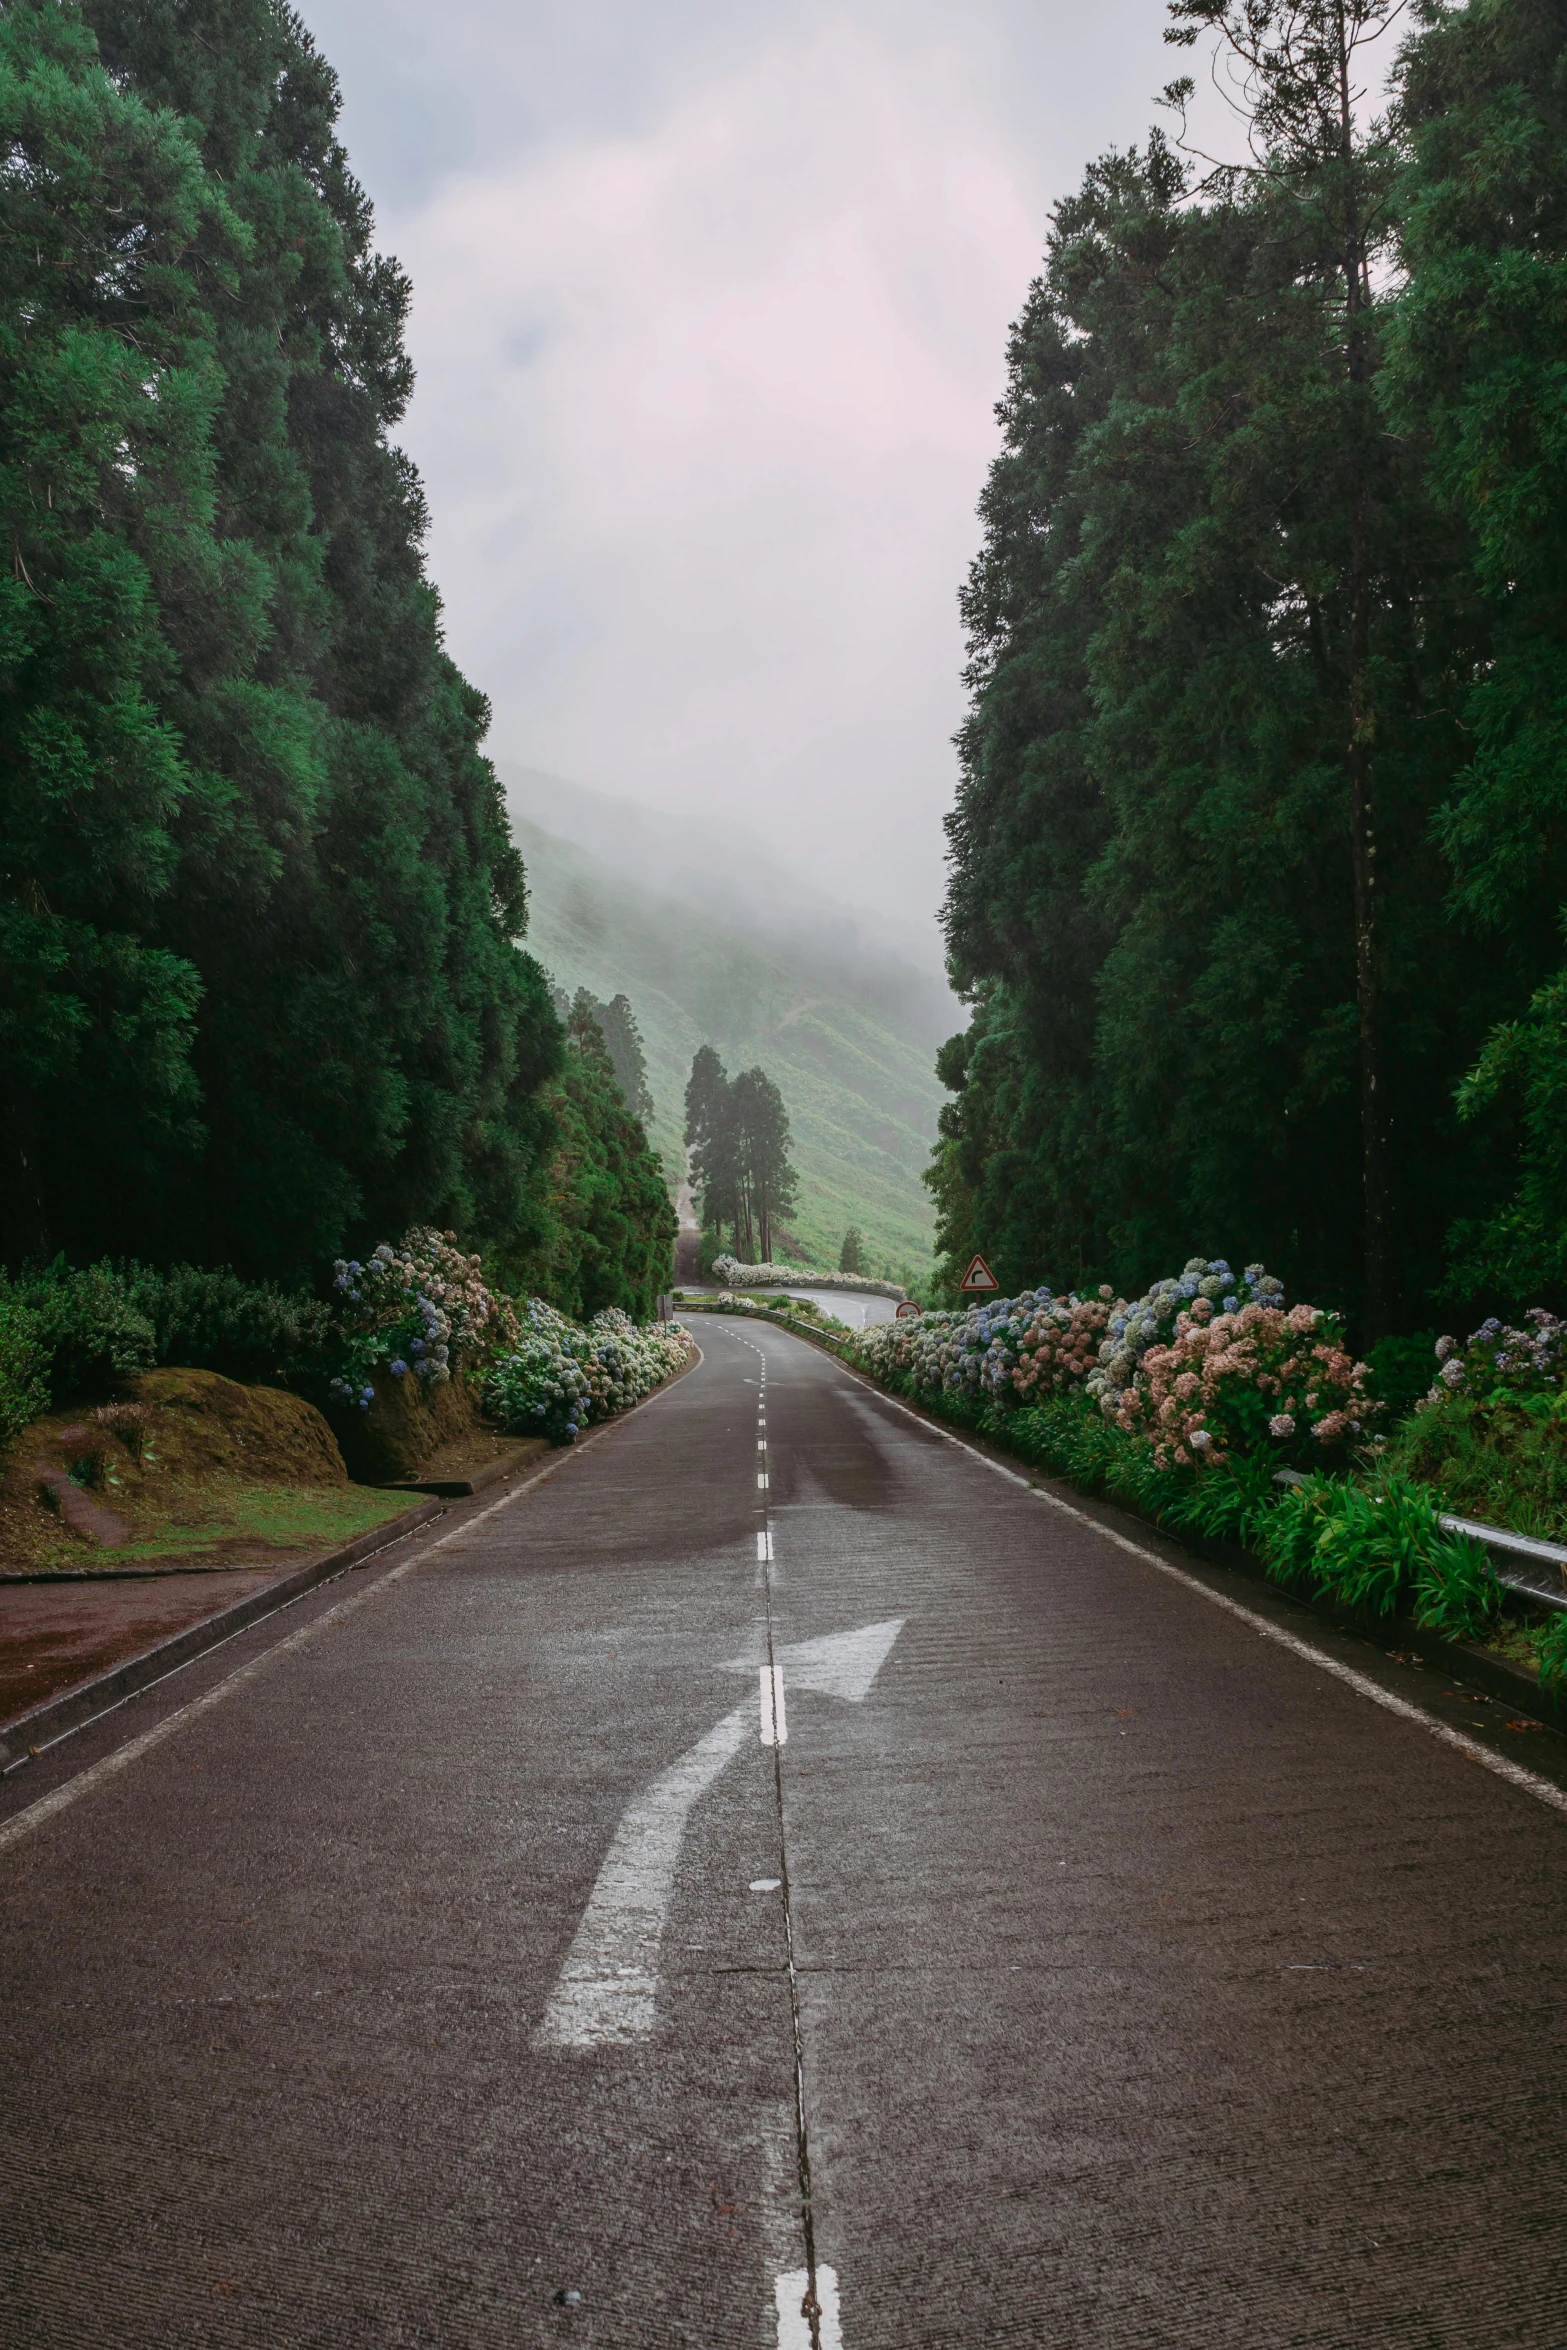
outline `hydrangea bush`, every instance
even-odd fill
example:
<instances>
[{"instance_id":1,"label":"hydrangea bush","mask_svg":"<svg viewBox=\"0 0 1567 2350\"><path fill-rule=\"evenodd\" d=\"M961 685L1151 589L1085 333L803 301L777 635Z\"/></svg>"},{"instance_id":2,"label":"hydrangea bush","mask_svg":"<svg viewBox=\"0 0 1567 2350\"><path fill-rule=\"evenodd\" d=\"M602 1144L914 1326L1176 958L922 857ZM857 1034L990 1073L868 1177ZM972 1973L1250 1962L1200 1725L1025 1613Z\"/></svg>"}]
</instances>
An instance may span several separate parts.
<instances>
[{"instance_id":1,"label":"hydrangea bush","mask_svg":"<svg viewBox=\"0 0 1567 2350\"><path fill-rule=\"evenodd\" d=\"M660 1324L640 1328L618 1307L601 1312L584 1328L535 1298L524 1305L510 1351L493 1367L483 1385L484 1402L491 1414L515 1433L546 1435L555 1444L573 1443L580 1429L630 1407L686 1360L686 1341L680 1333Z\"/></svg>"},{"instance_id":2,"label":"hydrangea bush","mask_svg":"<svg viewBox=\"0 0 1567 2350\"><path fill-rule=\"evenodd\" d=\"M510 1300L485 1285L480 1256L462 1254L452 1233L415 1226L396 1247L382 1242L366 1262L338 1260L334 1267L334 1288L342 1301L343 1365L329 1385L335 1401L367 1410L375 1395L374 1379L384 1369L393 1379L415 1378L436 1387L517 1338L517 1318Z\"/></svg>"},{"instance_id":3,"label":"hydrangea bush","mask_svg":"<svg viewBox=\"0 0 1567 2350\"><path fill-rule=\"evenodd\" d=\"M990 1299L967 1309L881 1323L853 1336L853 1358L873 1377L892 1380L926 1396L945 1394L1008 1405L1035 1400L1084 1380L1096 1358L1100 1337L1116 1307L1107 1287L1094 1299L1058 1298L1045 1286L1015 1298Z\"/></svg>"},{"instance_id":4,"label":"hydrangea bush","mask_svg":"<svg viewBox=\"0 0 1567 2350\"><path fill-rule=\"evenodd\" d=\"M756 1265L742 1263L729 1254L713 1259L712 1272L730 1289L786 1289L792 1287L818 1287L873 1293L901 1301L907 1293L900 1285L875 1278L838 1271L819 1273L802 1268L769 1264Z\"/></svg>"},{"instance_id":5,"label":"hydrangea bush","mask_svg":"<svg viewBox=\"0 0 1567 2350\"><path fill-rule=\"evenodd\" d=\"M952 1312L875 1326L852 1340L853 1358L872 1376L924 1397L1007 1411L1073 1396L1095 1402L1104 1418L1125 1435L1146 1439L1159 1470L1224 1460L1234 1452L1271 1454L1278 1464L1322 1460L1368 1436L1380 1408L1365 1390L1366 1366L1350 1358L1337 1319L1310 1305L1283 1311L1283 1285L1257 1264L1236 1275L1224 1260L1195 1260L1130 1304L1103 1287L1094 1297L1056 1296L1048 1287Z\"/></svg>"},{"instance_id":6,"label":"hydrangea bush","mask_svg":"<svg viewBox=\"0 0 1567 2350\"><path fill-rule=\"evenodd\" d=\"M1538 1307L1526 1311L1523 1327L1507 1326L1493 1316L1472 1333L1462 1350L1450 1335L1436 1341L1437 1379L1424 1401L1428 1405L1450 1392L1460 1392L1478 1403L1515 1404L1533 1408L1561 1397L1567 1384L1567 1322Z\"/></svg>"},{"instance_id":7,"label":"hydrangea bush","mask_svg":"<svg viewBox=\"0 0 1567 2350\"><path fill-rule=\"evenodd\" d=\"M1146 1344L1129 1381L1120 1387L1100 1386L1100 1410L1125 1433L1149 1438L1159 1468L1225 1460L1232 1452L1276 1448L1281 1462L1322 1459L1368 1437L1381 1408L1365 1391L1366 1366L1349 1355L1336 1317L1304 1303L1287 1310L1255 1302L1216 1312L1211 1297L1200 1293L1176 1315L1167 1343Z\"/></svg>"},{"instance_id":8,"label":"hydrangea bush","mask_svg":"<svg viewBox=\"0 0 1567 2350\"><path fill-rule=\"evenodd\" d=\"M1108 1418L1116 1413L1122 1393L1131 1387L1146 1350L1171 1338L1177 1317L1200 1299L1228 1315L1251 1303L1280 1308L1284 1299L1283 1284L1256 1263L1235 1274L1226 1260L1192 1257L1179 1275L1161 1280L1136 1302L1115 1304L1099 1352L1099 1363L1088 1379L1089 1392L1097 1396Z\"/></svg>"}]
</instances>

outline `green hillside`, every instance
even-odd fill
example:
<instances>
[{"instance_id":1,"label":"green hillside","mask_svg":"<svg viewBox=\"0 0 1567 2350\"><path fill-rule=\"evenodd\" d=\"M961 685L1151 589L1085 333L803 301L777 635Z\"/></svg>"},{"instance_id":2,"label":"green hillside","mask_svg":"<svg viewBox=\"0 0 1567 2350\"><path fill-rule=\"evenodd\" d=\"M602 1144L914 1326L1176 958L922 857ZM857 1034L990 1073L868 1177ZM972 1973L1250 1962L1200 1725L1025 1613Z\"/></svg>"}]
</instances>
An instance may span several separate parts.
<instances>
[{"instance_id":1,"label":"green hillside","mask_svg":"<svg viewBox=\"0 0 1567 2350\"><path fill-rule=\"evenodd\" d=\"M645 888L589 851L546 833L513 807L513 830L527 865L530 905L527 946L568 994L583 985L604 1001L623 990L630 997L643 1033L655 1110L653 1138L673 1179L683 1165L683 1092L693 1053L711 1041L732 1071L759 1062L779 1085L791 1115L802 1196L790 1229L806 1262L834 1265L846 1225L859 1223L878 1270L924 1269L931 1255L932 1209L919 1175L927 1162L942 1094L924 1045L900 1034L886 1013L835 979L814 985L807 955L796 962L774 942L756 943L711 903L722 884L704 879L684 901Z\"/></svg>"}]
</instances>

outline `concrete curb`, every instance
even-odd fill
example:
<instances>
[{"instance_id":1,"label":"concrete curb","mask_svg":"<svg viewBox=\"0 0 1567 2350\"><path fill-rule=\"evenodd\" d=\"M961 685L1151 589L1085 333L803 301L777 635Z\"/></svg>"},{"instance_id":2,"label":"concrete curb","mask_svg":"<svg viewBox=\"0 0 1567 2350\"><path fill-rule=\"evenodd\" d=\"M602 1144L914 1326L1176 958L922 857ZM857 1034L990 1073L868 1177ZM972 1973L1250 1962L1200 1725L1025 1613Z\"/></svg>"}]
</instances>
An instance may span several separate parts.
<instances>
[{"instance_id":1,"label":"concrete curb","mask_svg":"<svg viewBox=\"0 0 1567 2350\"><path fill-rule=\"evenodd\" d=\"M528 1438L515 1454L501 1457L479 1469L468 1479L437 1479L411 1480L406 1483L391 1484L378 1489L390 1492L420 1493L447 1500L469 1498L517 1471L530 1458L529 1447L545 1440Z\"/></svg>"},{"instance_id":2,"label":"concrete curb","mask_svg":"<svg viewBox=\"0 0 1567 2350\"><path fill-rule=\"evenodd\" d=\"M830 1337L766 1312L714 1318L762 1320L818 1345L872 1394L883 1395L939 1433L954 1435L1000 1465L1048 1487L1091 1517L1119 1518L1194 1558L1257 1585L1279 1600L1343 1629L1349 1629L1385 1649L1399 1649L1557 1729L1567 1728L1567 1695L1559 1699L1543 1689L1536 1673L1468 1643L1451 1642L1403 1617L1381 1618L1327 1599L1315 1599L1272 1580L1261 1558L1241 1545L1169 1529L1128 1505L1085 1492L968 1427L958 1428L905 1397L879 1386L857 1367L842 1363L839 1347Z\"/></svg>"},{"instance_id":3,"label":"concrete curb","mask_svg":"<svg viewBox=\"0 0 1567 2350\"><path fill-rule=\"evenodd\" d=\"M347 1543L127 1660L85 1680L0 1727L0 1765L73 1728L326 1581L361 1563L443 1513L443 1504L431 1498Z\"/></svg>"},{"instance_id":4,"label":"concrete curb","mask_svg":"<svg viewBox=\"0 0 1567 2350\"><path fill-rule=\"evenodd\" d=\"M360 1565L447 1512L451 1501L432 1497L266 1587L165 1639L142 1653L80 1683L0 1727L0 1771L88 1721L338 1575ZM693 1357L626 1411L592 1429L580 1448L552 1448L519 1479L518 1492L559 1465L563 1454L582 1449L664 1393L703 1359L693 1337ZM516 1471L519 1463L501 1461L480 1472L467 1489L470 1494Z\"/></svg>"}]
</instances>

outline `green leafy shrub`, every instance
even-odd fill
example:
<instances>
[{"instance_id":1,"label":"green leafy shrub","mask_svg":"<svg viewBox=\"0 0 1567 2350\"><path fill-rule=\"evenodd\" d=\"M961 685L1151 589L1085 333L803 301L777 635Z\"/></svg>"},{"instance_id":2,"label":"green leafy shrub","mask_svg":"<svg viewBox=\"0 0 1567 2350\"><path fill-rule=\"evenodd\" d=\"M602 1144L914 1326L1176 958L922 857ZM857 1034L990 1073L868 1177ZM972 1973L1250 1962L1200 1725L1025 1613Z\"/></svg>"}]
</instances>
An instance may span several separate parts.
<instances>
[{"instance_id":1,"label":"green leafy shrub","mask_svg":"<svg viewBox=\"0 0 1567 2350\"><path fill-rule=\"evenodd\" d=\"M332 1327L331 1310L320 1301L245 1281L228 1269L180 1265L164 1269L129 1261L74 1268L61 1259L23 1275L9 1293L35 1321L46 1356L48 1393L56 1407L113 1386L128 1374L160 1364L213 1369L240 1380L277 1384L320 1374Z\"/></svg>"},{"instance_id":2,"label":"green leafy shrub","mask_svg":"<svg viewBox=\"0 0 1567 2350\"><path fill-rule=\"evenodd\" d=\"M211 1369L238 1380L279 1385L317 1373L327 1350L332 1323L331 1309L319 1300L282 1291L271 1284L248 1283L230 1269L181 1264L163 1270L130 1264L123 1268L132 1302L153 1324L157 1363Z\"/></svg>"},{"instance_id":3,"label":"green leafy shrub","mask_svg":"<svg viewBox=\"0 0 1567 2350\"><path fill-rule=\"evenodd\" d=\"M0 1451L10 1444L21 1429L47 1409L49 1398L48 1377L49 1351L40 1319L9 1286L0 1285Z\"/></svg>"},{"instance_id":4,"label":"green leafy shrub","mask_svg":"<svg viewBox=\"0 0 1567 2350\"><path fill-rule=\"evenodd\" d=\"M72 1269L61 1257L46 1268L23 1275L14 1292L35 1319L47 1357L47 1379L51 1401L57 1406L115 1385L123 1376L151 1366L157 1361L157 1335L151 1318L138 1303L126 1275L107 1262Z\"/></svg>"},{"instance_id":5,"label":"green leafy shrub","mask_svg":"<svg viewBox=\"0 0 1567 2350\"><path fill-rule=\"evenodd\" d=\"M1148 1440L1125 1431L1079 1388L1003 1417L993 1414L986 1430L1025 1458L1084 1489L1148 1515L1174 1530L1240 1543L1252 1541L1258 1522L1275 1507L1279 1489L1272 1484L1273 1457L1236 1454L1219 1463L1183 1468L1160 1468Z\"/></svg>"},{"instance_id":6,"label":"green leafy shrub","mask_svg":"<svg viewBox=\"0 0 1567 2350\"><path fill-rule=\"evenodd\" d=\"M1460 1349L1450 1337L1437 1341L1429 1364L1434 1383L1394 1433L1386 1454L1389 1467L1437 1488L1448 1510L1543 1539L1567 1538L1567 1326L1540 1308L1524 1315L1524 1327L1510 1327L1493 1318L1481 1326Z\"/></svg>"},{"instance_id":7,"label":"green leafy shrub","mask_svg":"<svg viewBox=\"0 0 1567 2350\"><path fill-rule=\"evenodd\" d=\"M1413 1611L1417 1621L1426 1628L1452 1639L1476 1639L1489 1629L1501 1612L1502 1594L1484 1547L1472 1538L1438 1531L1424 1553L1416 1572Z\"/></svg>"}]
</instances>

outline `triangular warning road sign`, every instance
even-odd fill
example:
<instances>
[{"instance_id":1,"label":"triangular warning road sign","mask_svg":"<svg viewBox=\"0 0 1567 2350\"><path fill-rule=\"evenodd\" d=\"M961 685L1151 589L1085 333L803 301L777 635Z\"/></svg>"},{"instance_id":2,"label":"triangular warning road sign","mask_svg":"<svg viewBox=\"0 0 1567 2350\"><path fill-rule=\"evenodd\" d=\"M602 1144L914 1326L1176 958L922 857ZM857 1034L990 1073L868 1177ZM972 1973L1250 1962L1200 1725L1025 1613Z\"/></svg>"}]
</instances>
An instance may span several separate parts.
<instances>
[{"instance_id":1,"label":"triangular warning road sign","mask_svg":"<svg viewBox=\"0 0 1567 2350\"><path fill-rule=\"evenodd\" d=\"M963 1293L990 1292L999 1290L999 1282L981 1255L975 1254L959 1286Z\"/></svg>"}]
</instances>

